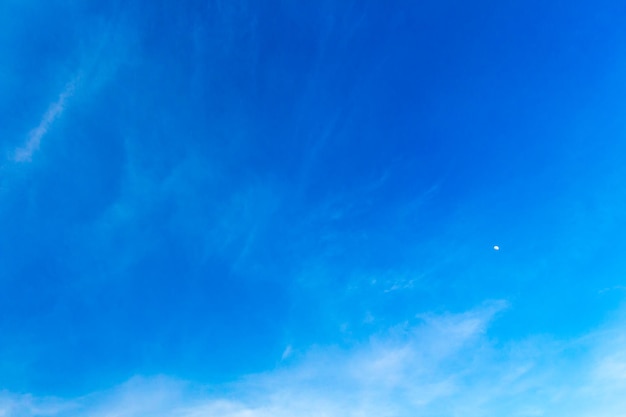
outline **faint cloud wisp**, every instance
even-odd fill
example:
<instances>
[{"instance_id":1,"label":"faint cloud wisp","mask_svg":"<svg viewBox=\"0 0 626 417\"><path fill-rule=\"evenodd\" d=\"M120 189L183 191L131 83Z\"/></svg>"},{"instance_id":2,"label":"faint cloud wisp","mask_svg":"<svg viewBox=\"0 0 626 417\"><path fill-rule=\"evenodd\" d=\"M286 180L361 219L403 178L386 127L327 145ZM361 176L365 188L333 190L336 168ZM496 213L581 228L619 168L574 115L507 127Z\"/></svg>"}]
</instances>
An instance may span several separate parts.
<instances>
[{"instance_id":1,"label":"faint cloud wisp","mask_svg":"<svg viewBox=\"0 0 626 417\"><path fill-rule=\"evenodd\" d=\"M68 99L74 95L79 78L77 76L67 84L62 92L56 102L52 103L48 109L44 114L38 126L29 133L27 142L15 151L13 159L16 162L30 162L34 153L40 148L41 140L47 133L52 124L60 117L65 109Z\"/></svg>"},{"instance_id":2,"label":"faint cloud wisp","mask_svg":"<svg viewBox=\"0 0 626 417\"><path fill-rule=\"evenodd\" d=\"M400 324L372 337L366 342L345 349L329 346L313 347L290 364L261 374L253 374L227 385L207 386L164 376L136 377L119 386L73 399L43 398L0 391L0 416L7 417L112 417L170 417L292 417L363 417L454 416L481 417L495 415L525 416L564 415L575 417L595 417L622 416L625 405L626 381L624 377L626 334L622 322L593 331L580 339L561 342L535 338L502 344L491 339L487 333L488 325L509 305L504 301L495 301L462 313L423 314L419 324ZM290 345L283 354L294 352Z\"/></svg>"}]
</instances>

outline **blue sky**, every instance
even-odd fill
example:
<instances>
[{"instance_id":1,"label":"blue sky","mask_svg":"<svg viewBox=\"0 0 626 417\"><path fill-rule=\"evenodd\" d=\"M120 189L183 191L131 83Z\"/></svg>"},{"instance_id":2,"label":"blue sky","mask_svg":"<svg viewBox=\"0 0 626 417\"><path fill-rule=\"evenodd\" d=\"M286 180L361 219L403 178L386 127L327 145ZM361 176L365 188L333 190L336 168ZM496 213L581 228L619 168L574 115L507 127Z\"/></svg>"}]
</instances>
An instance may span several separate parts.
<instances>
[{"instance_id":1,"label":"blue sky","mask_svg":"<svg viewBox=\"0 0 626 417\"><path fill-rule=\"evenodd\" d=\"M465 2L299 1L65 1L3 0L0 9L0 415L10 417L53 416L331 416L616 416L626 408L626 327L624 318L626 231L626 117L626 7L619 1L581 2L501 1Z\"/></svg>"}]
</instances>

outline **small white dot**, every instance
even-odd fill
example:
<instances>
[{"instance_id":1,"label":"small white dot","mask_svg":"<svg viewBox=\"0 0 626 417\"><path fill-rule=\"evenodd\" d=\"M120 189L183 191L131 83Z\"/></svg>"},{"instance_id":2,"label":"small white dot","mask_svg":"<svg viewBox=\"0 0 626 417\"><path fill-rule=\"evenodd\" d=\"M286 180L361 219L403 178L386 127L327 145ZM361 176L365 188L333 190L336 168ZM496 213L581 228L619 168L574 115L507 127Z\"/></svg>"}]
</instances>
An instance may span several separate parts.
<instances>
[{"instance_id":1,"label":"small white dot","mask_svg":"<svg viewBox=\"0 0 626 417\"><path fill-rule=\"evenodd\" d=\"M500 249L501 248L497 245L493 246L493 248L495 251L499 251Z\"/></svg>"}]
</instances>

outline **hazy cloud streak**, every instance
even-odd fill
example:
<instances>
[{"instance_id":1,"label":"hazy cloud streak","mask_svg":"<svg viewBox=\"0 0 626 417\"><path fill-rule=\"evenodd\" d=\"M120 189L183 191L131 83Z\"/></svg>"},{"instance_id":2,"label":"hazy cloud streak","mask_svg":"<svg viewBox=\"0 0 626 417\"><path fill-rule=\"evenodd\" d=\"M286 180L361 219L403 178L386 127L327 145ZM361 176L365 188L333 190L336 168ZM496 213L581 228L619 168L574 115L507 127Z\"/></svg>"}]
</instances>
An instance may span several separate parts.
<instances>
[{"instance_id":1,"label":"hazy cloud streak","mask_svg":"<svg viewBox=\"0 0 626 417\"><path fill-rule=\"evenodd\" d=\"M577 417L620 416L626 405L625 359L626 333L623 325L618 323L597 330L575 340L561 341L533 338L502 345L490 339L486 331L489 324L507 305L497 301L461 314L422 315L420 324L396 326L362 344L346 350L330 347L312 349L291 364L263 374L251 375L234 383L221 386L204 386L161 376L148 378L136 377L117 387L70 400L0 393L0 417L62 416L67 417L137 417L141 416L164 417L286 417L290 416L371 417L437 416L442 415L476 417L495 415L529 416L562 415Z\"/></svg>"},{"instance_id":2,"label":"hazy cloud streak","mask_svg":"<svg viewBox=\"0 0 626 417\"><path fill-rule=\"evenodd\" d=\"M65 109L68 100L74 94L78 80L77 77L67 84L57 100L48 109L43 116L38 126L30 132L27 142L21 147L16 150L14 156L14 161L19 162L30 162L34 153L40 148L41 140L47 133L52 124L60 117Z\"/></svg>"}]
</instances>

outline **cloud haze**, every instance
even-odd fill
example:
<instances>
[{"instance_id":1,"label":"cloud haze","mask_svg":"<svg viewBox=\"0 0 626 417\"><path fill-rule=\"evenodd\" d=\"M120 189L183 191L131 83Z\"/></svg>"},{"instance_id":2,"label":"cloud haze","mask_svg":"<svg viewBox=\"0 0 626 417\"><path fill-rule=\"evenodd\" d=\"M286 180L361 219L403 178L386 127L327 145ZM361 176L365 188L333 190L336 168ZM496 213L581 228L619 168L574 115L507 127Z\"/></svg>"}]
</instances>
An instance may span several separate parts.
<instances>
[{"instance_id":1,"label":"cloud haze","mask_svg":"<svg viewBox=\"0 0 626 417\"><path fill-rule=\"evenodd\" d=\"M321 346L299 353L297 358L273 371L251 375L229 384L210 386L177 380L166 376L136 377L115 388L67 400L4 393L0 398L0 415L7 417L61 416L82 417L137 417L149 415L153 417L277 417L300 416L353 417L466 416L473 417L505 414L515 416L567 415L573 417L620 416L626 405L626 379L622 371L626 366L623 350L626 346L626 332L623 327L611 325L576 340L563 341L535 338L502 345L490 337L488 329L496 314L506 314L504 302L493 302L464 313L420 316L413 324L406 323L393 327L383 334L373 335L369 341L349 348Z\"/></svg>"},{"instance_id":2,"label":"cloud haze","mask_svg":"<svg viewBox=\"0 0 626 417\"><path fill-rule=\"evenodd\" d=\"M74 95L79 78L75 78L67 84L55 102L50 105L48 109L44 114L38 126L30 131L26 143L15 151L14 156L14 161L19 162L30 162L35 152L39 150L42 140L54 123L63 113L66 107L68 100Z\"/></svg>"}]
</instances>

